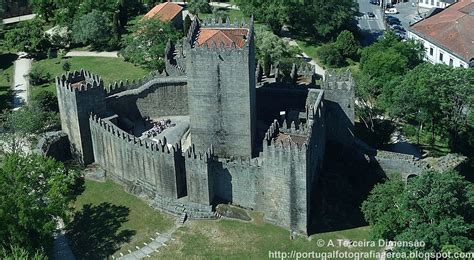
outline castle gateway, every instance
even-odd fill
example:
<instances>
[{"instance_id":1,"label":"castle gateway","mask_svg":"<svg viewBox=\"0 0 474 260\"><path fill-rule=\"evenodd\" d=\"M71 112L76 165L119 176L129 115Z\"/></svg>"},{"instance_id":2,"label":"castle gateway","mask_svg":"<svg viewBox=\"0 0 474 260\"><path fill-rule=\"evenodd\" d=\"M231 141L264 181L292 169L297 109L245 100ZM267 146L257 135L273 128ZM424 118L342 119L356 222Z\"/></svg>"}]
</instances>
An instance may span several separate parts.
<instances>
[{"instance_id":1,"label":"castle gateway","mask_svg":"<svg viewBox=\"0 0 474 260\"><path fill-rule=\"evenodd\" d=\"M282 77L279 68L271 68L269 75L264 75L261 67L256 65L253 24L211 22L203 22L195 19L184 42L176 46L169 43L165 53L166 71L161 75L153 75L137 82L121 82L105 87L101 78L86 71L70 73L56 80L62 128L69 138L74 157L85 165L95 163L106 171L107 177L125 185L137 195L144 195L153 200L152 206L169 213L195 219L215 218L213 207L219 203L230 203L246 208L264 212L267 221L306 235L313 219L311 207L317 179L321 172L326 145L352 142L354 117L354 84L350 73L326 73L322 86L316 86L314 68L304 65L294 65L289 76Z\"/></svg>"}]
</instances>

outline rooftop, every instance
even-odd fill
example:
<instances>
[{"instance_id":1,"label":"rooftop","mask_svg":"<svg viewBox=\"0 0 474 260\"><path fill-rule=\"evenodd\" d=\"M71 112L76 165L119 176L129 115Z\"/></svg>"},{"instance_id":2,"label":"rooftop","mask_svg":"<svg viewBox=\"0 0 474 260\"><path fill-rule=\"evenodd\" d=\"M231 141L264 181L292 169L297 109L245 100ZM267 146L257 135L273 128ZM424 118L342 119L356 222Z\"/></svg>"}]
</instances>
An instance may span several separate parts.
<instances>
[{"instance_id":1,"label":"rooftop","mask_svg":"<svg viewBox=\"0 0 474 260\"><path fill-rule=\"evenodd\" d=\"M226 48L230 48L234 43L236 47L241 48L245 45L248 32L248 29L242 28L204 28L200 30L197 39L197 44L200 46L205 44L210 48L214 42L218 47L223 43Z\"/></svg>"},{"instance_id":2,"label":"rooftop","mask_svg":"<svg viewBox=\"0 0 474 260\"><path fill-rule=\"evenodd\" d=\"M460 0L460 1L451 5L441 12L417 23L411 26L410 30L417 35L435 43L457 55L465 61L468 62L474 57L474 0Z\"/></svg>"},{"instance_id":3,"label":"rooftop","mask_svg":"<svg viewBox=\"0 0 474 260\"><path fill-rule=\"evenodd\" d=\"M182 11L183 7L177 4L169 2L165 2L158 5L157 5L148 12L144 17L147 18L152 18L156 17L160 19L161 21L166 22L167 22L171 20L175 17Z\"/></svg>"}]
</instances>

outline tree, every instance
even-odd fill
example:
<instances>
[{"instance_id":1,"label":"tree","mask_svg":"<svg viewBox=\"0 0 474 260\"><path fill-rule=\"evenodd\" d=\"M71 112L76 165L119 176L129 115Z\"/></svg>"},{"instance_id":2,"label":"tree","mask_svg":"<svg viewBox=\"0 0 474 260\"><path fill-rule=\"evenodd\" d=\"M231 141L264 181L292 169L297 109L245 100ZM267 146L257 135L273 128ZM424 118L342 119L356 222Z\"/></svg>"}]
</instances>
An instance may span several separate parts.
<instances>
[{"instance_id":1,"label":"tree","mask_svg":"<svg viewBox=\"0 0 474 260\"><path fill-rule=\"evenodd\" d=\"M356 94L358 101L356 105L356 113L369 129L374 133L374 124L373 119L382 114L387 109L387 105L394 100L379 97L383 92L390 93L400 80L400 77L419 64L423 61L423 48L420 44L412 41L401 42L392 32L387 32L372 45L363 49L360 60L360 73L355 73L355 79L357 83Z\"/></svg>"},{"instance_id":2,"label":"tree","mask_svg":"<svg viewBox=\"0 0 474 260\"><path fill-rule=\"evenodd\" d=\"M207 0L190 0L188 4L188 9L190 13L197 15L200 13L211 13L212 11L211 7L208 2Z\"/></svg>"},{"instance_id":3,"label":"tree","mask_svg":"<svg viewBox=\"0 0 474 260\"><path fill-rule=\"evenodd\" d=\"M228 18L229 20L229 17L227 13L224 9L218 8L213 8L213 9L212 13L215 19L219 21L220 20L222 20L224 23Z\"/></svg>"},{"instance_id":4,"label":"tree","mask_svg":"<svg viewBox=\"0 0 474 260\"><path fill-rule=\"evenodd\" d=\"M324 64L330 67L340 67L344 65L345 64L345 60L337 48L335 44L331 43L332 44L326 44L322 46L318 49L316 54Z\"/></svg>"},{"instance_id":5,"label":"tree","mask_svg":"<svg viewBox=\"0 0 474 260\"><path fill-rule=\"evenodd\" d=\"M284 58L289 58L295 56L295 53L291 51L289 47L281 38L277 36L267 29L261 27L257 27L255 31L256 47L256 55L257 59L263 66L266 75L268 75L270 70L270 66L280 64L284 61Z\"/></svg>"},{"instance_id":6,"label":"tree","mask_svg":"<svg viewBox=\"0 0 474 260\"><path fill-rule=\"evenodd\" d=\"M454 246L465 252L474 250L474 241L470 240L473 231L474 196L474 185L455 172L446 172L442 173L432 172L426 172L410 180L405 184L400 180L390 180L382 184L376 185L367 199L362 206L362 210L371 227L371 234L373 238L400 241L424 241L426 245L422 248L416 249L428 252L440 252L444 246ZM414 250L411 248L396 248L397 250Z\"/></svg>"},{"instance_id":7,"label":"tree","mask_svg":"<svg viewBox=\"0 0 474 260\"><path fill-rule=\"evenodd\" d=\"M335 46L344 57L348 57L353 58L357 56L360 45L358 41L355 38L352 32L351 32L347 30L343 30L338 36L335 43Z\"/></svg>"},{"instance_id":8,"label":"tree","mask_svg":"<svg viewBox=\"0 0 474 260\"><path fill-rule=\"evenodd\" d=\"M112 29L110 21L105 14L97 10L92 10L91 12L80 17L74 21L73 26L73 38L74 42L78 43L87 44L91 44L94 49L102 49L106 48L109 41L113 37Z\"/></svg>"},{"instance_id":9,"label":"tree","mask_svg":"<svg viewBox=\"0 0 474 260\"><path fill-rule=\"evenodd\" d=\"M41 260L45 260L49 259L42 253L43 252L37 251L33 254L31 254L25 249L17 245L10 245L9 249L8 250L4 248L0 248L0 258L4 260L11 260L26 259Z\"/></svg>"},{"instance_id":10,"label":"tree","mask_svg":"<svg viewBox=\"0 0 474 260\"><path fill-rule=\"evenodd\" d=\"M356 14L357 10L359 10L357 1L349 0L314 0L312 1L288 1L291 6L289 17L289 24L295 33L301 34L304 33L310 35L315 38L321 37L328 38L335 36L344 29L355 31L357 23L356 23L354 18Z\"/></svg>"},{"instance_id":11,"label":"tree","mask_svg":"<svg viewBox=\"0 0 474 260\"><path fill-rule=\"evenodd\" d=\"M45 20L47 22L51 21L50 20L54 15L54 11L57 7L55 3L58 1L48 0L29 0L30 5L35 13Z\"/></svg>"},{"instance_id":12,"label":"tree","mask_svg":"<svg viewBox=\"0 0 474 260\"><path fill-rule=\"evenodd\" d=\"M0 0L0 17L4 17L5 8L5 4L4 0ZM3 29L3 23L4 22L0 23L0 33Z\"/></svg>"},{"instance_id":13,"label":"tree","mask_svg":"<svg viewBox=\"0 0 474 260\"><path fill-rule=\"evenodd\" d=\"M396 84L390 84L385 88L382 96L386 110L393 116L401 118L407 121L415 120L419 125L418 134L424 126L430 126L432 135L432 141L434 141L435 135L437 133L448 137L453 150L457 151L461 143L463 133L470 130L472 125L469 120L474 100L474 71L469 69L459 68L453 68L446 65L425 63L418 66L401 77L397 80Z\"/></svg>"},{"instance_id":14,"label":"tree","mask_svg":"<svg viewBox=\"0 0 474 260\"><path fill-rule=\"evenodd\" d=\"M237 3L244 14L249 17L253 15L255 19L264 23L271 29L274 34L279 34L283 25L288 21L288 16L291 9L293 5L299 5L299 3L293 3L293 1L279 0L236 0Z\"/></svg>"},{"instance_id":15,"label":"tree","mask_svg":"<svg viewBox=\"0 0 474 260\"><path fill-rule=\"evenodd\" d=\"M43 28L44 22L37 18L32 20L23 22L17 27L13 29L9 30L5 33L5 45L13 50L24 52L35 55L44 54L47 50L50 44L46 36Z\"/></svg>"},{"instance_id":16,"label":"tree","mask_svg":"<svg viewBox=\"0 0 474 260\"><path fill-rule=\"evenodd\" d=\"M0 246L6 248L12 246L21 246L31 254L35 254L38 250L43 252L50 248L56 226L57 219L62 218L67 220L69 216L70 204L83 190L79 173L67 169L60 163L48 158L34 154L24 157L17 154L10 154L5 158L4 163L0 170L0 235L1 239Z\"/></svg>"},{"instance_id":17,"label":"tree","mask_svg":"<svg viewBox=\"0 0 474 260\"><path fill-rule=\"evenodd\" d=\"M59 112L58 101L56 96L53 92L47 91L43 91L39 93L34 97L34 101L43 111L48 112Z\"/></svg>"},{"instance_id":18,"label":"tree","mask_svg":"<svg viewBox=\"0 0 474 260\"><path fill-rule=\"evenodd\" d=\"M41 107L33 102L33 103L22 107L15 111L11 111L7 113L0 114L0 128L4 128L0 136L0 151L6 152L17 153L23 152L30 142L31 137L43 132L47 127L57 123L57 117L55 113L47 112L43 111Z\"/></svg>"},{"instance_id":19,"label":"tree","mask_svg":"<svg viewBox=\"0 0 474 260\"><path fill-rule=\"evenodd\" d=\"M164 70L164 63L163 59L166 46L168 40L175 42L182 38L182 33L177 31L168 23L164 23L156 19L147 19L135 25L132 29L133 33L124 38L123 45L126 46L121 52L125 59L135 64L155 70Z\"/></svg>"}]
</instances>

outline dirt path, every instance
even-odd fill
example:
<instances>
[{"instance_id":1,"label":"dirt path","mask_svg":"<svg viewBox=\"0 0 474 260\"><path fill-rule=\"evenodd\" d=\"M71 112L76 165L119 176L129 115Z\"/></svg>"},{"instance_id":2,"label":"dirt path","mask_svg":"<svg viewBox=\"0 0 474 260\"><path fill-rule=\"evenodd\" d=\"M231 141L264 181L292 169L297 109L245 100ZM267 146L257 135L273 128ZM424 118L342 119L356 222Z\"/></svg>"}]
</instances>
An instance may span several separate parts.
<instances>
[{"instance_id":1,"label":"dirt path","mask_svg":"<svg viewBox=\"0 0 474 260\"><path fill-rule=\"evenodd\" d=\"M27 55L24 53L18 53L20 58L15 61L14 66L14 77L12 89L13 89L13 109L16 110L28 102L28 92L29 84L28 75L31 69L32 63L32 59L24 58Z\"/></svg>"}]
</instances>

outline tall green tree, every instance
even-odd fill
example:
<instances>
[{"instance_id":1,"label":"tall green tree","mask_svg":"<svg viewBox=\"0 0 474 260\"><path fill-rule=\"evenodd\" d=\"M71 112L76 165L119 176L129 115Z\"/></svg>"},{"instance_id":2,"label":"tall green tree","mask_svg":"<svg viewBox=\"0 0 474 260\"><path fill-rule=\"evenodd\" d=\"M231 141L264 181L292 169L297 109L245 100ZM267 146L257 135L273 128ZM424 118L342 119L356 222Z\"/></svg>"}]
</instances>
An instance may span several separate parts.
<instances>
[{"instance_id":1,"label":"tall green tree","mask_svg":"<svg viewBox=\"0 0 474 260\"><path fill-rule=\"evenodd\" d=\"M452 149L459 150L462 134L471 130L474 124L469 120L474 102L474 70L461 68L453 68L446 65L425 63L418 66L401 77L392 84L387 85L382 96L386 108L392 116L398 117L407 120L413 120L419 123L419 131L425 126L431 127L432 137L433 141L436 133L449 138Z\"/></svg>"},{"instance_id":2,"label":"tall green tree","mask_svg":"<svg viewBox=\"0 0 474 260\"><path fill-rule=\"evenodd\" d=\"M197 15L200 13L211 13L212 11L212 9L207 0L190 0L188 4L188 9L190 13Z\"/></svg>"},{"instance_id":3,"label":"tall green tree","mask_svg":"<svg viewBox=\"0 0 474 260\"><path fill-rule=\"evenodd\" d=\"M356 30L356 25L355 16L358 11L358 6L357 1L349 0L306 0L302 1L293 1L289 3L291 7L289 17L289 25L292 27L293 31L299 34L306 34L311 36L314 38L332 38L337 36L339 32L343 31L345 29Z\"/></svg>"},{"instance_id":4,"label":"tall green tree","mask_svg":"<svg viewBox=\"0 0 474 260\"><path fill-rule=\"evenodd\" d=\"M51 0L29 0L29 3L32 8L34 12L46 21L49 22L50 20L54 15L54 11L57 7L56 2L58 2L59 1Z\"/></svg>"},{"instance_id":5,"label":"tall green tree","mask_svg":"<svg viewBox=\"0 0 474 260\"><path fill-rule=\"evenodd\" d=\"M135 25L132 29L132 33L123 39L123 44L125 47L121 52L125 59L137 65L156 70L164 70L164 63L163 59L166 46L168 40L175 42L182 38L182 31L177 31L168 23L164 23L156 19L147 19Z\"/></svg>"},{"instance_id":6,"label":"tall green tree","mask_svg":"<svg viewBox=\"0 0 474 260\"><path fill-rule=\"evenodd\" d=\"M360 50L360 45L356 38L355 38L353 33L347 30L343 30L338 36L335 43L335 46L344 57L355 58L358 54L359 48Z\"/></svg>"},{"instance_id":7,"label":"tall green tree","mask_svg":"<svg viewBox=\"0 0 474 260\"><path fill-rule=\"evenodd\" d=\"M237 3L244 14L249 17L253 15L255 19L264 23L271 29L273 33L279 35L282 27L288 20L288 16L291 8L293 4L297 5L299 3L285 0L236 0Z\"/></svg>"},{"instance_id":8,"label":"tall green tree","mask_svg":"<svg viewBox=\"0 0 474 260\"><path fill-rule=\"evenodd\" d=\"M283 63L286 59L295 56L295 54L287 44L279 37L267 29L263 27L257 27L255 31L256 47L256 55L257 59L262 65L266 75L269 73L271 65L275 65Z\"/></svg>"},{"instance_id":9,"label":"tall green tree","mask_svg":"<svg viewBox=\"0 0 474 260\"><path fill-rule=\"evenodd\" d=\"M45 34L44 27L44 22L40 19L37 18L29 21L22 22L19 26L7 31L5 34L5 45L13 50L25 52L34 55L40 55L45 53L50 45L49 41Z\"/></svg>"},{"instance_id":10,"label":"tall green tree","mask_svg":"<svg viewBox=\"0 0 474 260\"><path fill-rule=\"evenodd\" d=\"M8 249L12 245L18 245L33 254L39 250L43 252L50 249L53 239L53 232L55 231L58 218L68 219L70 210L70 204L83 189L77 172L68 170L60 163L48 158L37 155L30 155L26 157L15 154L9 154L0 169L0 238L0 247Z\"/></svg>"},{"instance_id":11,"label":"tall green tree","mask_svg":"<svg viewBox=\"0 0 474 260\"><path fill-rule=\"evenodd\" d=\"M73 26L73 38L74 42L78 43L87 44L91 44L94 49L99 49L99 50L107 48L109 43L110 39L114 36L111 22L104 13L97 10L92 10L91 12L80 17L74 21Z\"/></svg>"},{"instance_id":12,"label":"tall green tree","mask_svg":"<svg viewBox=\"0 0 474 260\"><path fill-rule=\"evenodd\" d=\"M371 234L374 239L383 239L399 241L424 241L426 245L422 248L416 248L427 252L440 252L444 246L455 246L464 252L473 251L474 243L471 239L474 231L474 185L455 172L426 172L409 180L406 184L398 179L392 179L376 186L362 206L362 210L371 227ZM413 250L413 248L396 248L396 250Z\"/></svg>"}]
</instances>

